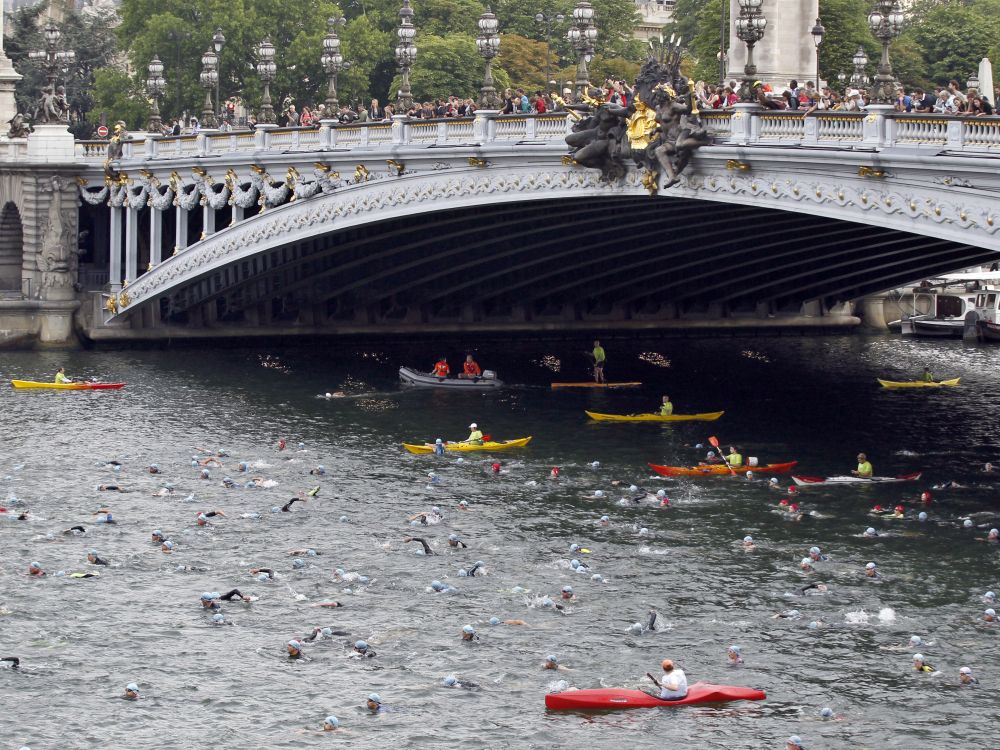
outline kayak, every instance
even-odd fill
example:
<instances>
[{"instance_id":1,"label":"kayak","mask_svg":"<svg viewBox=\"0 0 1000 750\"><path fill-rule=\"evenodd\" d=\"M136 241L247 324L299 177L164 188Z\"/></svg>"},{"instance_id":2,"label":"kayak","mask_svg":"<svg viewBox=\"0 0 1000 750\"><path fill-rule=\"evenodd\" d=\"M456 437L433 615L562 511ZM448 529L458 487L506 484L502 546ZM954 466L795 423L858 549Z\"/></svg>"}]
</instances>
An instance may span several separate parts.
<instances>
[{"instance_id":1,"label":"kayak","mask_svg":"<svg viewBox=\"0 0 1000 750\"><path fill-rule=\"evenodd\" d=\"M611 389L640 387L643 383L639 382L627 382L607 383L585 382L568 382L564 383L551 383L551 389L574 388L606 388Z\"/></svg>"},{"instance_id":2,"label":"kayak","mask_svg":"<svg viewBox=\"0 0 1000 750\"><path fill-rule=\"evenodd\" d=\"M13 380L11 382L14 389L44 389L67 390L105 390L120 389L124 387L126 383L93 383L89 382L71 383L37 382L33 381Z\"/></svg>"},{"instance_id":3,"label":"kayak","mask_svg":"<svg viewBox=\"0 0 1000 750\"><path fill-rule=\"evenodd\" d=\"M900 382L877 379L882 386L889 389L918 388L937 388L945 386L959 386L961 377L950 379L930 382L922 381L910 381Z\"/></svg>"},{"instance_id":4,"label":"kayak","mask_svg":"<svg viewBox=\"0 0 1000 750\"><path fill-rule=\"evenodd\" d=\"M729 475L731 470L724 464L712 464L693 467L679 467L658 465L650 463L649 466L658 474L664 476L706 476ZM788 473L797 465L797 461L783 463L754 466L745 465L738 467L733 467L733 471L740 474L750 471L757 473Z\"/></svg>"},{"instance_id":5,"label":"kayak","mask_svg":"<svg viewBox=\"0 0 1000 750\"><path fill-rule=\"evenodd\" d=\"M532 437L528 437L498 442L488 441L481 444L473 444L458 442L444 443L445 451L452 452L489 451L504 450L526 446ZM434 444L408 444L404 443L403 447L412 454L431 454L434 450Z\"/></svg>"},{"instance_id":6,"label":"kayak","mask_svg":"<svg viewBox=\"0 0 1000 750\"><path fill-rule=\"evenodd\" d=\"M545 698L546 708L554 710L617 710L637 708L670 707L709 703L718 703L743 700L764 700L767 696L761 690L736 686L717 685L699 682L691 685L685 698L673 701L662 700L655 696L640 690L606 688L574 690L547 694Z\"/></svg>"},{"instance_id":7,"label":"kayak","mask_svg":"<svg viewBox=\"0 0 1000 750\"><path fill-rule=\"evenodd\" d=\"M919 480L923 472L914 473L892 477L859 477L851 475L845 476L820 477L808 476L792 476L793 481L799 486L808 486L842 484L868 484L895 483Z\"/></svg>"},{"instance_id":8,"label":"kayak","mask_svg":"<svg viewBox=\"0 0 1000 750\"><path fill-rule=\"evenodd\" d=\"M399 373L400 381L405 385L424 387L446 388L458 390L475 390L494 389L503 387L504 383L496 377L494 372L486 370L481 378L446 378L419 372L406 367L399 367Z\"/></svg>"},{"instance_id":9,"label":"kayak","mask_svg":"<svg viewBox=\"0 0 1000 750\"><path fill-rule=\"evenodd\" d=\"M654 414L619 415L598 413L589 411L584 412L593 420L601 422L664 422L687 421L716 421L725 413L723 411L685 415L677 414L666 416Z\"/></svg>"}]
</instances>

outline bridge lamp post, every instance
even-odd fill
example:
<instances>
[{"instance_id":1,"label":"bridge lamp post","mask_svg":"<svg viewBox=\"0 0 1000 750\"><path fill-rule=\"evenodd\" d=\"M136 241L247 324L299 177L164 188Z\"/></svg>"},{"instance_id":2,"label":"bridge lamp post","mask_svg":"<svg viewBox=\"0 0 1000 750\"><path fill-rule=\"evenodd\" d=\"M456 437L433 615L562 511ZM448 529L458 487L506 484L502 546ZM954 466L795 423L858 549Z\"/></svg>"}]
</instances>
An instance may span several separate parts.
<instances>
[{"instance_id":1,"label":"bridge lamp post","mask_svg":"<svg viewBox=\"0 0 1000 750\"><path fill-rule=\"evenodd\" d=\"M872 32L882 45L882 53L872 91L872 103L883 105L890 105L895 103L895 80L890 62L889 51L892 40L901 33L906 18L901 11L898 0L874 0L874 7L868 18L869 25Z\"/></svg>"},{"instance_id":2,"label":"bridge lamp post","mask_svg":"<svg viewBox=\"0 0 1000 750\"><path fill-rule=\"evenodd\" d=\"M581 0L576 5L573 11L574 24L568 31L567 36L577 53L577 62L575 88L575 99L577 103L581 102L589 84L589 74L588 65L591 61L595 50L594 46L597 38L597 30L594 24L594 9L590 3L585 0Z\"/></svg>"},{"instance_id":3,"label":"bridge lamp post","mask_svg":"<svg viewBox=\"0 0 1000 750\"><path fill-rule=\"evenodd\" d=\"M328 117L334 117L334 113L340 108L337 96L337 76L345 67L344 61L341 51L341 42L337 30L338 26L343 26L347 23L344 17L328 19L328 32L323 41L323 53L321 57L321 62L325 71L329 78L327 96L325 101Z\"/></svg>"},{"instance_id":4,"label":"bridge lamp post","mask_svg":"<svg viewBox=\"0 0 1000 750\"><path fill-rule=\"evenodd\" d=\"M259 77L263 84L263 91L260 118L260 124L275 124L275 116L269 88L270 82L274 80L276 73L276 65L274 61L275 53L275 46L266 38L259 43L257 51L258 59L256 69Z\"/></svg>"},{"instance_id":5,"label":"bridge lamp post","mask_svg":"<svg viewBox=\"0 0 1000 750\"><path fill-rule=\"evenodd\" d=\"M980 85L980 81L978 77L978 74L974 72L967 81L967 90L979 92Z\"/></svg>"},{"instance_id":6,"label":"bridge lamp post","mask_svg":"<svg viewBox=\"0 0 1000 750\"><path fill-rule=\"evenodd\" d=\"M202 115L202 123L204 127L211 128L217 127L211 95L212 89L218 85L218 57L210 47L203 55L201 59L203 67L200 76L200 82L206 92Z\"/></svg>"},{"instance_id":7,"label":"bridge lamp post","mask_svg":"<svg viewBox=\"0 0 1000 750\"><path fill-rule=\"evenodd\" d=\"M165 91L166 82L163 76L164 66L157 55L148 64L149 76L146 81L146 90L151 100L150 115L147 130L151 133L160 134L162 130L162 122L159 107L159 99Z\"/></svg>"},{"instance_id":8,"label":"bridge lamp post","mask_svg":"<svg viewBox=\"0 0 1000 750\"><path fill-rule=\"evenodd\" d=\"M400 71L401 83L398 93L398 109L401 114L405 114L412 106L413 100L409 78L410 70L415 62L417 54L417 48L414 42L416 30L412 22L413 12L408 0L404 0L399 12L400 23L397 29L398 44L395 49L395 58Z\"/></svg>"},{"instance_id":9,"label":"bridge lamp post","mask_svg":"<svg viewBox=\"0 0 1000 750\"><path fill-rule=\"evenodd\" d=\"M48 86L55 90L55 84L59 69L66 67L75 60L75 51L58 49L62 34L56 25L50 20L42 30L46 45L46 50L33 50L28 53L29 59L41 62L45 67Z\"/></svg>"},{"instance_id":10,"label":"bridge lamp post","mask_svg":"<svg viewBox=\"0 0 1000 750\"><path fill-rule=\"evenodd\" d=\"M763 38L767 24L767 21L761 10L763 0L738 0L739 4L740 16L736 21L736 30L738 38L747 45L747 59L744 69L744 77L740 91L740 101L746 103L756 102L753 85L754 79L757 73L757 68L754 62L753 53L755 44Z\"/></svg>"},{"instance_id":11,"label":"bridge lamp post","mask_svg":"<svg viewBox=\"0 0 1000 750\"><path fill-rule=\"evenodd\" d=\"M535 14L534 18L537 23L544 24L545 28L546 47L545 70L546 86L548 86L551 73L550 65L551 61L551 51L552 29L553 24L561 24L565 19L564 14L557 14L554 16L548 16L540 12Z\"/></svg>"},{"instance_id":12,"label":"bridge lamp post","mask_svg":"<svg viewBox=\"0 0 1000 750\"><path fill-rule=\"evenodd\" d=\"M485 66L483 82L478 103L479 108L489 110L499 109L499 98L495 89L492 71L492 60L498 53L500 45L500 38L498 33L498 20L487 5L487 10L480 17L478 21L479 32L476 42L479 53L485 61Z\"/></svg>"},{"instance_id":13,"label":"bridge lamp post","mask_svg":"<svg viewBox=\"0 0 1000 750\"><path fill-rule=\"evenodd\" d=\"M821 18L817 18L814 26L809 33L812 35L816 51L816 91L818 96L821 87L820 80L820 49L826 31L821 22Z\"/></svg>"},{"instance_id":14,"label":"bridge lamp post","mask_svg":"<svg viewBox=\"0 0 1000 750\"><path fill-rule=\"evenodd\" d=\"M220 94L221 66L221 55L226 43L225 37L221 29L217 28L214 33L212 39L213 49L216 55L217 60L216 87L216 105L218 108L218 120L221 124L224 115L224 111Z\"/></svg>"},{"instance_id":15,"label":"bridge lamp post","mask_svg":"<svg viewBox=\"0 0 1000 750\"><path fill-rule=\"evenodd\" d=\"M852 87L859 89L865 87L870 82L866 71L869 60L863 47L860 46L852 59L854 70L851 80Z\"/></svg>"}]
</instances>

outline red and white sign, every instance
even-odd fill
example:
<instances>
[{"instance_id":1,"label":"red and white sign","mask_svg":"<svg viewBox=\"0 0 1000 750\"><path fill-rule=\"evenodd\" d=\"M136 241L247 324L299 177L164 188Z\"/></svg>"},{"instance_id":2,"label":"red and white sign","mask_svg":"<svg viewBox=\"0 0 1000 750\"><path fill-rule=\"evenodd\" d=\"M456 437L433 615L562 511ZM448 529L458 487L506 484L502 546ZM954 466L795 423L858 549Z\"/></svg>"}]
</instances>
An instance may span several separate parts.
<instances>
[{"instance_id":1,"label":"red and white sign","mask_svg":"<svg viewBox=\"0 0 1000 750\"><path fill-rule=\"evenodd\" d=\"M100 125L96 131L97 135L101 138L107 137L109 133L108 127L104 125Z\"/></svg>"}]
</instances>

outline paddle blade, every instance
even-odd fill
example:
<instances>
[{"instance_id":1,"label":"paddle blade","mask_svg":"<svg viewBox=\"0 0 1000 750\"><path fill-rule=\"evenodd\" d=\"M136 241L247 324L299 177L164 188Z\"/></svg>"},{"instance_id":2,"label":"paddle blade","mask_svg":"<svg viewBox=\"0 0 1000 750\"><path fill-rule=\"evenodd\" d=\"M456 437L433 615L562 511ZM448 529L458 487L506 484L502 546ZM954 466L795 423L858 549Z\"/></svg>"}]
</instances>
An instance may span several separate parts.
<instances>
[{"instance_id":1,"label":"paddle blade","mask_svg":"<svg viewBox=\"0 0 1000 750\"><path fill-rule=\"evenodd\" d=\"M712 436L708 438L708 442L714 447L719 448L719 442L717 438L718 437Z\"/></svg>"}]
</instances>

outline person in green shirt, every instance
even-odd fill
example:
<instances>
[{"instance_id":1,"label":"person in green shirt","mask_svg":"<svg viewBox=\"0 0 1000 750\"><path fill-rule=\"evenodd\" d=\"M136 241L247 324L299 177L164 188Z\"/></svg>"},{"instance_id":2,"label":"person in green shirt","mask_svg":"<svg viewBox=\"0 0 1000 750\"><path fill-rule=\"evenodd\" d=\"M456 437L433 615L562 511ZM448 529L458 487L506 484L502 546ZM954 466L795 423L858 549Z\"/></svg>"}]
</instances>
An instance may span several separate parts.
<instances>
[{"instance_id":1,"label":"person in green shirt","mask_svg":"<svg viewBox=\"0 0 1000 750\"><path fill-rule=\"evenodd\" d=\"M937 382L931 373L930 374L929 368L925 367L922 374L919 379L920 381L925 382Z\"/></svg>"},{"instance_id":2,"label":"person in green shirt","mask_svg":"<svg viewBox=\"0 0 1000 750\"><path fill-rule=\"evenodd\" d=\"M662 398L662 404L660 408L660 416L671 416L673 413L673 405L670 401L669 396L665 395Z\"/></svg>"},{"instance_id":3,"label":"person in green shirt","mask_svg":"<svg viewBox=\"0 0 1000 750\"><path fill-rule=\"evenodd\" d=\"M855 476L865 478L869 478L873 476L873 468L871 463L867 459L866 454L860 452L857 457L858 465L857 469L850 472Z\"/></svg>"},{"instance_id":4,"label":"person in green shirt","mask_svg":"<svg viewBox=\"0 0 1000 750\"><path fill-rule=\"evenodd\" d=\"M596 340L592 343L594 347L591 355L594 360L594 378L596 383L606 383L604 372L604 368L606 361L606 354L604 349L600 344L600 340Z\"/></svg>"},{"instance_id":5,"label":"person in green shirt","mask_svg":"<svg viewBox=\"0 0 1000 750\"><path fill-rule=\"evenodd\" d=\"M464 442L479 445L483 445L483 433L478 427L477 423L471 423L469 427L470 431L471 431L469 437Z\"/></svg>"},{"instance_id":6,"label":"person in green shirt","mask_svg":"<svg viewBox=\"0 0 1000 750\"><path fill-rule=\"evenodd\" d=\"M737 447L733 446L729 446L729 455L725 457L730 467L740 467L743 463L743 456L738 451Z\"/></svg>"},{"instance_id":7,"label":"person in green shirt","mask_svg":"<svg viewBox=\"0 0 1000 750\"><path fill-rule=\"evenodd\" d=\"M64 367L60 367L57 372L55 376L54 382L57 384L72 383L73 381L66 376Z\"/></svg>"}]
</instances>

